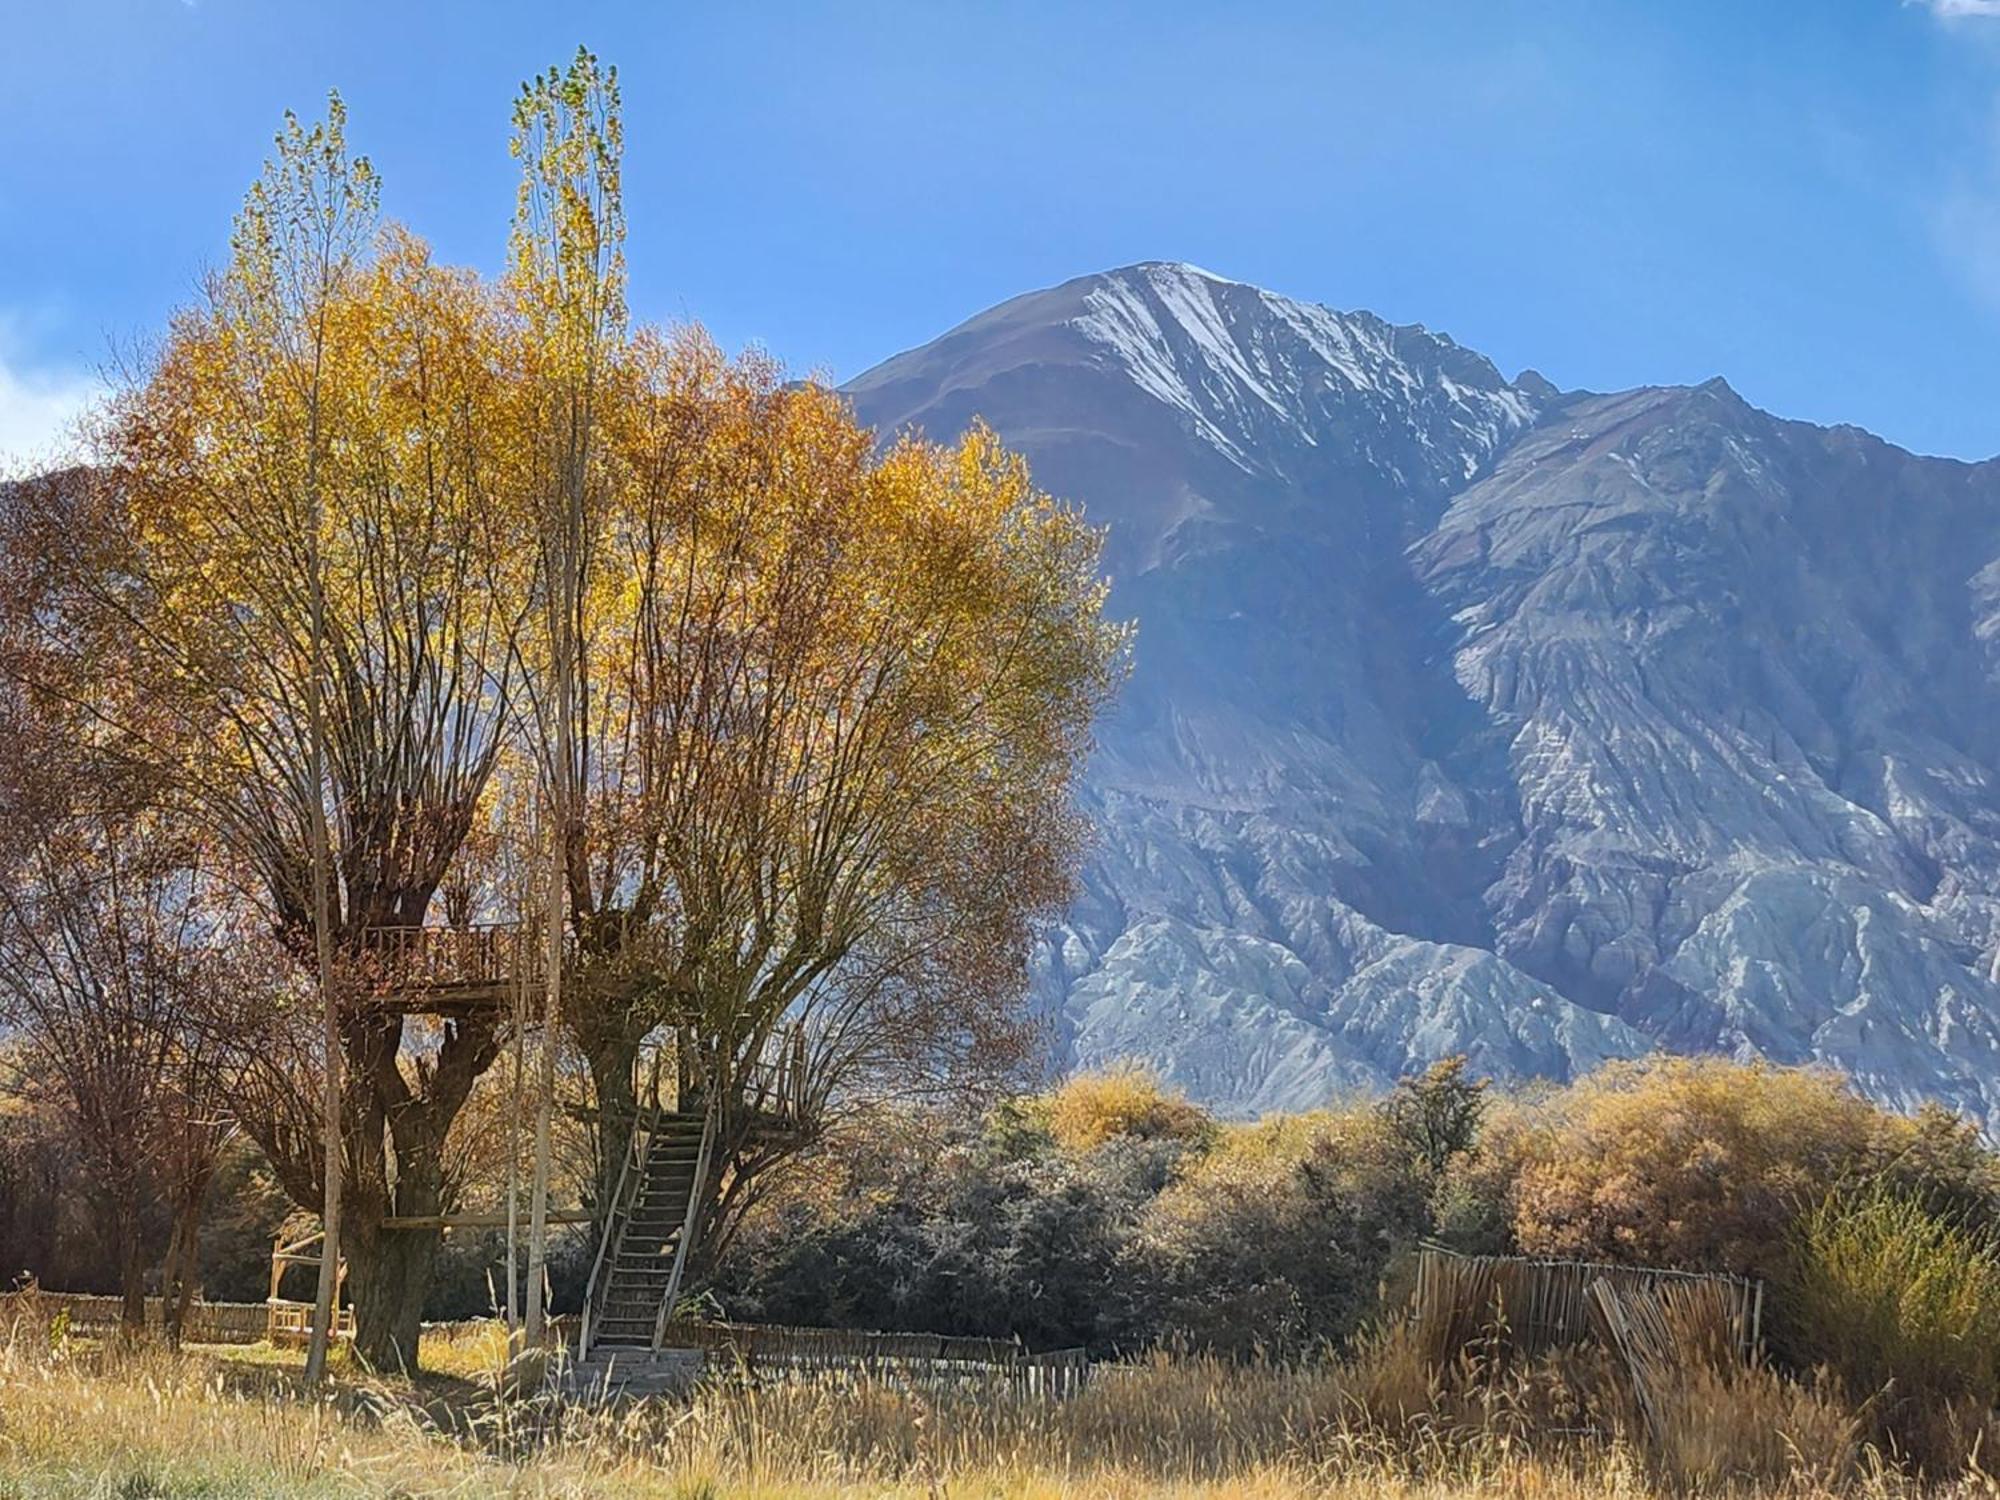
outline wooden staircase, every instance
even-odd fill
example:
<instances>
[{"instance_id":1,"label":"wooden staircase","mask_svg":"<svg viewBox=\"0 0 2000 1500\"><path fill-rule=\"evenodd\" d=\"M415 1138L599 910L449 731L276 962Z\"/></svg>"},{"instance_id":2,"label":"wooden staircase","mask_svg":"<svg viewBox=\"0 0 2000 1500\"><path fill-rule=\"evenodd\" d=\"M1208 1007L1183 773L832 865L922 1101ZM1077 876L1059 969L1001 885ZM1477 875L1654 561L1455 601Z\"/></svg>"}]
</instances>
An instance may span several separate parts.
<instances>
[{"instance_id":1,"label":"wooden staircase","mask_svg":"<svg viewBox=\"0 0 2000 1500\"><path fill-rule=\"evenodd\" d=\"M700 1186L712 1174L725 1097L737 1125L748 1130L794 1132L810 1128L804 1034L789 1027L768 1039L759 1056L743 1066L733 1089L709 1091L698 1068L682 1069L668 1108L660 1085L664 1050L654 1051L651 1081L636 1091L643 1104L605 1216L605 1227L586 1292L579 1335L566 1380L574 1391L631 1394L685 1387L703 1367L700 1349L663 1349L663 1338L681 1291L697 1225Z\"/></svg>"},{"instance_id":2,"label":"wooden staircase","mask_svg":"<svg viewBox=\"0 0 2000 1500\"><path fill-rule=\"evenodd\" d=\"M610 1216L587 1298L578 1352L579 1365L602 1363L618 1355L626 1365L657 1351L659 1331L678 1296L691 1244L697 1185L708 1170L715 1130L713 1112L658 1110L642 1121Z\"/></svg>"}]
</instances>

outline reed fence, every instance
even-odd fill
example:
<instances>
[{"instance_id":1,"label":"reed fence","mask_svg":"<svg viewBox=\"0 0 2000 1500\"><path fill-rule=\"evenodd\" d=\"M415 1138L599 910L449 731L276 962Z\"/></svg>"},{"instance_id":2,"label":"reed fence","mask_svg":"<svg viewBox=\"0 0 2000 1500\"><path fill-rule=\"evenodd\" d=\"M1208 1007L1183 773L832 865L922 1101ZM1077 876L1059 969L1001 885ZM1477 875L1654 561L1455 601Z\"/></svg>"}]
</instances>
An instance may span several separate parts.
<instances>
[{"instance_id":1,"label":"reed fence","mask_svg":"<svg viewBox=\"0 0 2000 1500\"><path fill-rule=\"evenodd\" d=\"M1647 1339L1662 1325L1666 1343L1646 1345L1647 1360L1708 1358L1713 1350L1726 1350L1732 1357L1747 1357L1761 1342L1762 1282L1727 1275L1581 1261L1461 1255L1437 1246L1420 1249L1412 1314L1421 1348L1434 1367L1443 1367L1475 1344L1497 1354L1535 1355L1557 1347L1586 1342L1605 1343L1631 1359L1606 1306L1625 1313L1628 1326L1644 1325Z\"/></svg>"}]
</instances>

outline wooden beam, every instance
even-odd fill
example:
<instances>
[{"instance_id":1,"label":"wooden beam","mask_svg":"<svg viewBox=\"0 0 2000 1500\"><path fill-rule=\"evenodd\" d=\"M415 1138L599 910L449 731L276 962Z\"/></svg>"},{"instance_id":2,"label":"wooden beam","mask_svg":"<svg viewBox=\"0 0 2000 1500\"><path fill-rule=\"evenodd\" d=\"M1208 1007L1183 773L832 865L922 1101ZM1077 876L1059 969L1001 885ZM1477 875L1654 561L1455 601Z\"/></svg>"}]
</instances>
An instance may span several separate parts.
<instances>
[{"instance_id":1,"label":"wooden beam","mask_svg":"<svg viewBox=\"0 0 2000 1500\"><path fill-rule=\"evenodd\" d=\"M493 1228L505 1228L507 1220L504 1212L386 1217L381 1221L381 1228L393 1230ZM590 1210L579 1208L566 1210L549 1210L546 1216L549 1223L584 1224L594 1222L595 1215Z\"/></svg>"}]
</instances>

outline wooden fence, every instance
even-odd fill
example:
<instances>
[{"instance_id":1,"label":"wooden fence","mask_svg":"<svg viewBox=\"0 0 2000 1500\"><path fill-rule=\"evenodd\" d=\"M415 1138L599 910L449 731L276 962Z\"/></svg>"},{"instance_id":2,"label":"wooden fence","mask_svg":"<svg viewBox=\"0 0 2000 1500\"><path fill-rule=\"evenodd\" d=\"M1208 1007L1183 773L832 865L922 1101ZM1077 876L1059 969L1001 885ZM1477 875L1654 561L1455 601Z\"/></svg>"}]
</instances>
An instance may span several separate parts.
<instances>
[{"instance_id":1,"label":"wooden fence","mask_svg":"<svg viewBox=\"0 0 2000 1500\"><path fill-rule=\"evenodd\" d=\"M46 1337L66 1313L70 1331L95 1338L116 1330L122 1323L123 1303L122 1297L33 1291L0 1294L0 1337ZM196 1301L189 1309L182 1336L189 1343L256 1343L268 1338L270 1312L263 1303L216 1303ZM162 1299L150 1296L146 1301L147 1328L156 1333L163 1331Z\"/></svg>"},{"instance_id":2,"label":"wooden fence","mask_svg":"<svg viewBox=\"0 0 2000 1500\"><path fill-rule=\"evenodd\" d=\"M1627 1352L1607 1319L1606 1306L1640 1307L1644 1316L1665 1296L1678 1341L1709 1344L1746 1357L1761 1341L1762 1283L1732 1276L1590 1262L1461 1255L1430 1245L1420 1250L1412 1315L1422 1350L1436 1368L1448 1364L1476 1342L1499 1352L1533 1355L1555 1347L1585 1342L1609 1343Z\"/></svg>"},{"instance_id":3,"label":"wooden fence","mask_svg":"<svg viewBox=\"0 0 2000 1500\"><path fill-rule=\"evenodd\" d=\"M1073 1349L1034 1354L1014 1342L995 1339L674 1320L664 1326L663 1348L701 1350L711 1371L735 1369L754 1378L802 1376L820 1377L851 1375L919 1385L1001 1383L1027 1394L1066 1398L1089 1381L1091 1366L1084 1350Z\"/></svg>"}]
</instances>

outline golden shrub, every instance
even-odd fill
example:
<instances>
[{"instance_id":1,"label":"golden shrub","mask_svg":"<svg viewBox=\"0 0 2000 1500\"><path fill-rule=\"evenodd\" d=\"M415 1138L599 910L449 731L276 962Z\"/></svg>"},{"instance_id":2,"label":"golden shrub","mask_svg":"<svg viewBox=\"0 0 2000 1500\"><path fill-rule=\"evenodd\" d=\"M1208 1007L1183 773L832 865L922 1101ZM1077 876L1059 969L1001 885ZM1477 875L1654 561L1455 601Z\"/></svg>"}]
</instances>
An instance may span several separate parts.
<instances>
[{"instance_id":1,"label":"golden shrub","mask_svg":"<svg viewBox=\"0 0 2000 1500\"><path fill-rule=\"evenodd\" d=\"M1833 1073L1720 1060L1659 1057L1609 1065L1549 1099L1513 1128L1501 1146L1511 1157L1513 1230L1525 1253L1600 1258L1763 1275L1781 1264L1789 1224L1841 1182L1878 1164L1897 1124Z\"/></svg>"},{"instance_id":2,"label":"golden shrub","mask_svg":"<svg viewBox=\"0 0 2000 1500\"><path fill-rule=\"evenodd\" d=\"M1217 1131L1214 1118L1179 1092L1167 1089L1152 1071L1128 1063L1104 1071L1076 1074L1041 1101L1047 1128L1059 1145L1076 1152L1088 1151L1114 1138L1180 1141L1195 1144L1206 1142Z\"/></svg>"}]
</instances>

